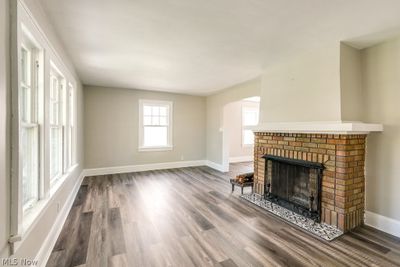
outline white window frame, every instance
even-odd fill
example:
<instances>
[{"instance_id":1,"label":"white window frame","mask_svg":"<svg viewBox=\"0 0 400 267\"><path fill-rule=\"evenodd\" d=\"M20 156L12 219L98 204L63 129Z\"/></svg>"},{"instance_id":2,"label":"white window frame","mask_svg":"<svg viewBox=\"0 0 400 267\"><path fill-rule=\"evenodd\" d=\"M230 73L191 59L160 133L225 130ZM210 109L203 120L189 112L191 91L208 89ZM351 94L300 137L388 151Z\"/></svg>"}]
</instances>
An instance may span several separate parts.
<instances>
[{"instance_id":1,"label":"white window frame","mask_svg":"<svg viewBox=\"0 0 400 267\"><path fill-rule=\"evenodd\" d=\"M59 190L67 179L76 177L78 164L76 160L76 139L77 94L73 94L73 112L74 122L72 152L73 161L69 170L62 175L54 186L50 187L49 139L50 135L49 115L49 72L51 68L51 62L55 62L65 76L65 82L73 84L74 89L77 88L75 78L71 73L47 38L44 33L23 1L11 1L10 11L12 12L10 27L11 57L11 141L11 189L9 237L10 251L11 255L15 254L32 232L43 217L44 211L54 204L53 200ZM30 43L36 48L39 58L39 68L37 80L38 89L36 101L37 109L37 118L31 123L21 122L22 111L20 107L22 98L21 83L22 76L21 65L21 48L25 46ZM22 137L22 127L38 127L39 142L37 166L39 173L38 198L24 209L23 204L23 183L21 158L27 152L23 150L21 143Z\"/></svg>"},{"instance_id":2,"label":"white window frame","mask_svg":"<svg viewBox=\"0 0 400 267\"><path fill-rule=\"evenodd\" d=\"M22 57L22 50L26 50L29 59L28 63L28 67L25 71L27 74L28 83L24 83L21 75L20 80L18 97L19 99L19 128L19 149L20 153L19 160L19 174L21 178L21 197L23 200L24 196L22 183L23 171L23 151L24 147L22 145L22 132L33 130L36 140L35 146L37 151L36 156L33 160L37 165L34 170L37 176L37 194L35 199L32 199L26 203L21 202L22 208L22 216L27 216L34 208L43 196L43 190L42 186L43 182L43 173L40 167L42 162L41 135L41 130L43 123L40 117L39 101L43 91L42 85L40 80L40 76L43 72L42 55L42 48L36 44L27 30L25 29L22 34L22 40L20 43L20 50L21 52L19 69L22 74L23 70ZM21 100L22 96L22 90L30 90L30 103L26 103L27 107L22 110L23 104ZM29 118L23 118L23 110L27 110L27 114L29 114Z\"/></svg>"},{"instance_id":3,"label":"white window frame","mask_svg":"<svg viewBox=\"0 0 400 267\"><path fill-rule=\"evenodd\" d=\"M66 109L65 120L66 118L65 139L66 148L65 155L65 167L66 165L65 172L67 172L75 163L75 107L75 98L74 100L75 92L75 88L72 83L68 83L66 90L66 106L65 104Z\"/></svg>"},{"instance_id":4,"label":"white window frame","mask_svg":"<svg viewBox=\"0 0 400 267\"><path fill-rule=\"evenodd\" d=\"M253 147L254 145L254 143L248 144L250 143L245 143L245 131L249 130L256 125L258 123L245 125L245 113L248 111L255 112L257 117L256 119L257 123L259 119L259 109L258 107L242 106L242 119L241 123L242 127L242 147Z\"/></svg>"},{"instance_id":5,"label":"white window frame","mask_svg":"<svg viewBox=\"0 0 400 267\"><path fill-rule=\"evenodd\" d=\"M173 149L173 136L172 138L173 132L173 101L150 100L140 99L139 102L139 139L139 143L138 150L142 152L149 151L167 151ZM144 128L145 126L143 122L144 112L143 113L144 106L164 106L168 107L168 115L167 138L167 145L163 146L144 146ZM158 126L153 126L156 127ZM161 126L164 127L166 126Z\"/></svg>"},{"instance_id":6,"label":"white window frame","mask_svg":"<svg viewBox=\"0 0 400 267\"><path fill-rule=\"evenodd\" d=\"M46 88L44 81L44 75L46 67L45 60L45 47L42 40L31 26L27 19L26 14L22 12L18 18L16 25L12 32L12 40L16 40L11 47L11 84L13 89L11 96L12 100L11 107L12 112L11 123L12 127L11 170L11 178L10 236L9 240L11 253L15 252L17 247L15 244L23 238L22 234L26 234L44 206L46 195L46 189L45 182L46 178L45 167L45 146L44 141L45 137L44 98ZM23 169L23 162L24 148L22 142L22 133L23 129L36 129L37 148L36 169L38 177L37 186L37 197L24 205L23 178L22 167ZM31 50L31 68L29 71L33 79L31 83L32 94L35 95L34 100L29 108L34 117L27 121L22 119L22 89L24 85L22 82L22 49L26 49Z\"/></svg>"},{"instance_id":7,"label":"white window frame","mask_svg":"<svg viewBox=\"0 0 400 267\"><path fill-rule=\"evenodd\" d=\"M59 145L58 158L59 162L58 163L60 167L59 172L53 176L50 175L50 187L53 187L56 182L67 172L65 164L66 150L66 137L65 133L66 127L65 128L66 120L66 81L65 77L52 61L49 80L50 78L50 85L49 114L51 118L51 105L54 104L58 104L58 109L56 121L52 123L51 119L49 117L50 135L50 149L52 149L51 141L52 141L51 135L51 131L54 129L58 130L60 135L59 137L61 142ZM57 95L57 99L52 99L51 94L53 81L57 83L58 91ZM52 163L52 157L50 157L50 170Z\"/></svg>"}]
</instances>

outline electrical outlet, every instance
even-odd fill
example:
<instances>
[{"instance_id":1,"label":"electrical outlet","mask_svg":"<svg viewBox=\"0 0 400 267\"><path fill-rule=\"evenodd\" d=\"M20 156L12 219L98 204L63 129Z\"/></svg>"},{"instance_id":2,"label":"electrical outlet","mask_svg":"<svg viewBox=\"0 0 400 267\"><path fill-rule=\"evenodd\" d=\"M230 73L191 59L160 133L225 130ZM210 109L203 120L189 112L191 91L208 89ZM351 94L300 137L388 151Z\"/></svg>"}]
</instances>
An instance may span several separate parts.
<instances>
[{"instance_id":1,"label":"electrical outlet","mask_svg":"<svg viewBox=\"0 0 400 267\"><path fill-rule=\"evenodd\" d=\"M185 160L184 159L184 156L182 154L181 156L181 161Z\"/></svg>"}]
</instances>

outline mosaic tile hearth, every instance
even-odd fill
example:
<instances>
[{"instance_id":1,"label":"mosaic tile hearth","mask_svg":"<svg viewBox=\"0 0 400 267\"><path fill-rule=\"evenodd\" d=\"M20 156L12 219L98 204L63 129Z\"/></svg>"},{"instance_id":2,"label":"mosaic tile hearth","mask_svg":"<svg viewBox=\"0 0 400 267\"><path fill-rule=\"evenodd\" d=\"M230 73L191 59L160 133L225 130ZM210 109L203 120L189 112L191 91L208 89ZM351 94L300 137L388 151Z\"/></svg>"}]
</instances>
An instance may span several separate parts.
<instances>
[{"instance_id":1,"label":"mosaic tile hearth","mask_svg":"<svg viewBox=\"0 0 400 267\"><path fill-rule=\"evenodd\" d=\"M265 210L295 225L305 230L310 233L330 242L344 233L337 228L333 226L323 223L318 223L304 216L298 214L278 205L266 200L259 194L254 193L250 194L241 195L241 198L252 203Z\"/></svg>"}]
</instances>

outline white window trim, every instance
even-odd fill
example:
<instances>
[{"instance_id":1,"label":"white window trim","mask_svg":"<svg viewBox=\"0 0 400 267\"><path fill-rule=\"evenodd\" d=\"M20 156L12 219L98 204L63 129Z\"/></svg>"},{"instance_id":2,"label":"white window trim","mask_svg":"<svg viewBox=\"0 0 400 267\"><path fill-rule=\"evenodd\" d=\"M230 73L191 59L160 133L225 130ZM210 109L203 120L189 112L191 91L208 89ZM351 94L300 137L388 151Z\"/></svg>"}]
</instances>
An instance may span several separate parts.
<instances>
[{"instance_id":1,"label":"white window trim","mask_svg":"<svg viewBox=\"0 0 400 267\"><path fill-rule=\"evenodd\" d=\"M75 121L74 110L75 104L74 97L75 93L74 90L74 86L69 82L66 87L65 98L65 121L66 119L65 126L65 148L66 146L65 153L65 173L74 165L74 151L75 133L74 135L75 129Z\"/></svg>"},{"instance_id":2,"label":"white window trim","mask_svg":"<svg viewBox=\"0 0 400 267\"><path fill-rule=\"evenodd\" d=\"M39 64L41 65L39 81L42 88L37 102L39 111L38 117L40 126L39 150L41 154L39 159L40 183L40 193L38 201L27 212L23 212L22 197L22 179L20 171L20 146L19 142L20 136L20 113L19 106L20 90L12 90L11 117L11 172L10 232L9 241L11 254L15 254L40 221L48 208L53 205L54 195L58 193L62 186L73 174L76 175L76 169L79 165L76 161L76 154L73 155L73 163L52 188L49 185L49 128L48 107L49 77L50 61L54 60L65 75L66 81L71 83L76 88L76 80L54 48L47 38L45 33L41 28L30 11L22 0L12 2L10 9L14 18L11 22L11 88L20 88L20 52L24 34L29 38L40 51L41 57ZM74 113L75 124L77 121L77 105L75 104L73 113ZM75 154L77 143L76 137L72 147ZM77 96L75 93L73 102L77 103ZM74 136L76 136L76 127L74 127Z\"/></svg>"},{"instance_id":3,"label":"white window trim","mask_svg":"<svg viewBox=\"0 0 400 267\"><path fill-rule=\"evenodd\" d=\"M141 99L140 98L138 108L139 106L139 128L138 126L139 131L138 150L139 152L164 151L168 151L173 149L172 137L173 135L173 103L172 101L150 100L145 99ZM169 113L168 120L169 118L168 131L168 140L167 138L168 144L165 146L145 146L143 145L144 141L144 136L143 113L143 107L145 104L156 105L168 105L169 107Z\"/></svg>"},{"instance_id":4,"label":"white window trim","mask_svg":"<svg viewBox=\"0 0 400 267\"><path fill-rule=\"evenodd\" d=\"M78 120L77 115L77 88L76 84L70 81L69 84L70 88L68 89L72 90L72 98L69 100L72 101L72 112L69 113L72 117L72 121L71 121L70 119L70 123L72 122L72 133L71 140L72 141L71 146L71 157L70 168L73 168L76 164L77 156L76 158L77 146L77 124Z\"/></svg>"},{"instance_id":5,"label":"white window trim","mask_svg":"<svg viewBox=\"0 0 400 267\"><path fill-rule=\"evenodd\" d=\"M61 142L59 154L59 159L60 171L57 175L53 177L49 177L50 181L50 188L52 188L64 175L67 171L65 167L65 159L66 155L65 150L66 152L65 135L66 130L65 123L67 110L66 103L66 90L67 90L66 86L67 82L65 77L60 70L52 60L50 60L50 66L51 64L50 73L48 79L51 80L53 75L57 80L59 86L58 90L58 113L57 124L51 124L50 120L49 123L50 131L55 128L60 130L61 134L60 138ZM52 90L50 82L49 90ZM51 165L51 158L50 160L50 167ZM51 137L51 131L49 136ZM50 99L49 103L52 101ZM51 138L49 141L51 142ZM51 144L50 147L51 150Z\"/></svg>"},{"instance_id":6,"label":"white window trim","mask_svg":"<svg viewBox=\"0 0 400 267\"><path fill-rule=\"evenodd\" d=\"M244 123L244 114L246 109L249 110L254 110L258 112L259 112L259 109L255 107L253 107L242 105L241 114L241 123L242 129L241 134L242 138L242 147L245 148L253 148L254 146L254 144L245 144L244 137L244 131L247 130L251 130L252 127L254 127L254 125L249 126L245 126ZM259 119L259 114L257 116L258 118L256 119Z\"/></svg>"},{"instance_id":7,"label":"white window trim","mask_svg":"<svg viewBox=\"0 0 400 267\"><path fill-rule=\"evenodd\" d=\"M33 44L28 46L27 42L34 42L30 40L22 40L21 43L21 48L27 51L30 58L30 65L28 69L29 74L30 78L30 84L24 84L20 81L18 96L20 101L21 94L20 90L22 87L29 88L33 99L33 101L29 104L30 114L29 122L22 121L21 114L19 116L20 131L23 129L35 129L37 137L37 151L36 160L38 164L37 169L38 180L37 183L37 199L31 199L28 203L22 204L22 212L24 216L28 215L34 207L39 202L42 197L41 183L43 179L43 174L40 169L42 162L42 155L40 147L42 133L41 133L40 129L42 126L43 122L39 120L39 114L40 112L38 104L41 93L42 88L41 88L39 83L40 75L40 69L36 67L36 64L41 64L40 60L42 47L37 47ZM24 33L24 38L28 39L30 37L25 36L27 34ZM19 165L21 176L22 165ZM21 108L21 104L20 102L19 108ZM22 192L22 199L24 196ZM43 69L43 66L39 67ZM20 145L21 140L19 140Z\"/></svg>"}]
</instances>

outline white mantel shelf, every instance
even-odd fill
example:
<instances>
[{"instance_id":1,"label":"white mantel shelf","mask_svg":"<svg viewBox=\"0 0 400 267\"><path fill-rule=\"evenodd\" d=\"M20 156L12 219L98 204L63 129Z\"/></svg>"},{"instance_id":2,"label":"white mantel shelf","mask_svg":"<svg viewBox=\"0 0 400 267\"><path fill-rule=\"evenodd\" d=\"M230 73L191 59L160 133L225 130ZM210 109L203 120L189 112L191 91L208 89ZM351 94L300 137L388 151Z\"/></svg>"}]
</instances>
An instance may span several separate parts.
<instances>
[{"instance_id":1,"label":"white mantel shelf","mask_svg":"<svg viewBox=\"0 0 400 267\"><path fill-rule=\"evenodd\" d=\"M383 124L374 124L359 122L338 122L334 121L332 122L280 122L262 123L250 128L255 132L263 132L286 133L309 133L332 134L367 134L371 132L383 132Z\"/></svg>"}]
</instances>

